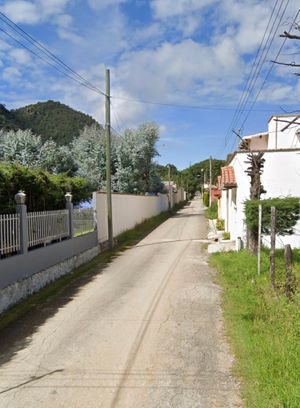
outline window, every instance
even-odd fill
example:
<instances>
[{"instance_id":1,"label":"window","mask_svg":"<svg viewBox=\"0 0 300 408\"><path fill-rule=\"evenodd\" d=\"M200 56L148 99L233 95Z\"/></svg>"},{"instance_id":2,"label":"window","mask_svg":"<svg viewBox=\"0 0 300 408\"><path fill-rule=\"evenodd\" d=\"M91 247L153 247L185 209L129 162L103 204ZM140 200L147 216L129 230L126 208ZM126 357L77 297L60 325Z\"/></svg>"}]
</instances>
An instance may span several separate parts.
<instances>
[{"instance_id":1,"label":"window","mask_svg":"<svg viewBox=\"0 0 300 408\"><path fill-rule=\"evenodd\" d=\"M236 206L237 192L237 188L233 188L231 191L231 200Z\"/></svg>"}]
</instances>

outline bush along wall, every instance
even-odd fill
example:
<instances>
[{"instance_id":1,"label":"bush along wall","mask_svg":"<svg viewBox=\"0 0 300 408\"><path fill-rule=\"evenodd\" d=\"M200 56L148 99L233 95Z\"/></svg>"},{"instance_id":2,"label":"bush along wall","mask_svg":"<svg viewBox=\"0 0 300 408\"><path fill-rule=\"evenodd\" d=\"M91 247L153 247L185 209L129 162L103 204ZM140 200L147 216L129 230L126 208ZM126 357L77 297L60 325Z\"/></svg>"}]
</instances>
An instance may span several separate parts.
<instances>
[{"instance_id":1,"label":"bush along wall","mask_svg":"<svg viewBox=\"0 0 300 408\"><path fill-rule=\"evenodd\" d=\"M293 233L293 228L299 219L300 217L300 201L298 197L287 197L285 198L275 198L263 200L248 200L245 202L245 206L246 226L252 230L258 230L258 209L259 205L262 205L262 232L266 234L270 234L271 218L271 207L276 207L276 232L280 235L288 235Z\"/></svg>"},{"instance_id":2,"label":"bush along wall","mask_svg":"<svg viewBox=\"0 0 300 408\"><path fill-rule=\"evenodd\" d=\"M89 184L85 179L77 177L68 177L62 174L56 175L51 174L41 169L35 169L26 167L21 165L4 162L0 162L0 213L8 213L15 212L15 208L14 195L21 190L25 192L27 197L27 203L28 211L37 211L61 209L65 207L65 200L64 196L67 191L72 192L74 205L81 201L86 200L91 198L91 188Z\"/></svg>"}]
</instances>

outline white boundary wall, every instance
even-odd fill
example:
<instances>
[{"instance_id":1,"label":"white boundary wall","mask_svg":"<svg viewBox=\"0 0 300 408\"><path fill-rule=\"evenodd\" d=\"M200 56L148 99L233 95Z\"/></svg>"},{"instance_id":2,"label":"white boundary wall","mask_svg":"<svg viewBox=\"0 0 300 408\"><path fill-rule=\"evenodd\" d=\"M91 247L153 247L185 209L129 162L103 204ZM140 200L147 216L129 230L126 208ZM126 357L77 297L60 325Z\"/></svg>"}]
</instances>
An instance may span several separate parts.
<instances>
[{"instance_id":1,"label":"white boundary wall","mask_svg":"<svg viewBox=\"0 0 300 408\"><path fill-rule=\"evenodd\" d=\"M168 194L162 194L158 196L148 196L113 193L112 196L113 222L113 233L114 237L125 231L134 227L145 220L168 210ZM100 192L93 192L93 201L96 209L97 215L98 241L103 242L108 240L107 219L107 200L106 193ZM178 202L179 198L176 197L172 202Z\"/></svg>"}]
</instances>

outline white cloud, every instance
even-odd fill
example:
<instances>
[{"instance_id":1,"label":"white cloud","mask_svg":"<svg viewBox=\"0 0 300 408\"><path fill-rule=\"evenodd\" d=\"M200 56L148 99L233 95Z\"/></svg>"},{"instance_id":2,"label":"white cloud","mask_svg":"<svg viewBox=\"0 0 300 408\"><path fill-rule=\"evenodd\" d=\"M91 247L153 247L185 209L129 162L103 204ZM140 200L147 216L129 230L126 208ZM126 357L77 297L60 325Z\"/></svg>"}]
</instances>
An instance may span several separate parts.
<instances>
[{"instance_id":1,"label":"white cloud","mask_svg":"<svg viewBox=\"0 0 300 408\"><path fill-rule=\"evenodd\" d=\"M103 90L104 61L111 66L112 92L124 98L149 100L169 103L201 105L235 103L240 95L240 87L251 64L250 59L258 47L274 3L270 0L262 2L255 0L150 0L154 17L148 23L130 20L121 7L116 7L127 0L89 0L85 2L65 0L0 0L9 16L15 21L31 24L50 22L54 25L60 37L71 41L70 47L65 47L65 43L56 42L53 48L68 64L76 69L83 66L88 67L81 73ZM46 72L41 64L37 64L36 81L32 81L40 93L54 99L59 99L76 108L91 114L99 121L103 123L103 98L67 80L63 80L52 70L48 80L41 86ZM154 110L159 107L132 102L121 99L113 99L113 111L117 112L118 120L112 115L115 127L130 126L150 118ZM288 93L292 94L291 87L279 79L287 72L279 68L273 71L277 77L278 83L270 83L261 96L264 101L277 101L288 98ZM8 49L0 58L6 58L22 64L29 56L17 49ZM91 24L87 24L80 14L71 14L71 6L76 3L75 11L80 3L85 3L85 11L90 17ZM15 71L11 70L5 71L6 79L12 81L13 77L18 78L20 71ZM26 79L33 77L33 73L26 72L23 67L22 72ZM0 42L0 51L8 44ZM105 7L105 12L95 13L91 10L103 10ZM150 2L144 1L143 7Z\"/></svg>"},{"instance_id":2,"label":"white cloud","mask_svg":"<svg viewBox=\"0 0 300 408\"><path fill-rule=\"evenodd\" d=\"M71 0L11 0L7 1L7 0L0 6L0 10L16 23L35 24L39 24L46 21L51 18L51 22L53 21L53 17L59 16L60 19L64 18L66 21L66 15L64 12L66 7ZM60 16L63 15L64 17Z\"/></svg>"},{"instance_id":3,"label":"white cloud","mask_svg":"<svg viewBox=\"0 0 300 408\"><path fill-rule=\"evenodd\" d=\"M68 0L36 0L36 3L40 10L44 12L42 13L47 16L63 13L67 5L72 1Z\"/></svg>"},{"instance_id":4,"label":"white cloud","mask_svg":"<svg viewBox=\"0 0 300 408\"><path fill-rule=\"evenodd\" d=\"M41 19L38 9L36 4L28 1L22 0L10 0L0 7L0 10L16 23L21 23L34 24L38 23Z\"/></svg>"},{"instance_id":5,"label":"white cloud","mask_svg":"<svg viewBox=\"0 0 300 408\"><path fill-rule=\"evenodd\" d=\"M293 86L279 82L273 82L265 86L259 98L260 101L269 102L278 102L283 101L286 103L298 103L300 99L298 95Z\"/></svg>"},{"instance_id":6,"label":"white cloud","mask_svg":"<svg viewBox=\"0 0 300 408\"><path fill-rule=\"evenodd\" d=\"M11 46L5 41L0 38L0 51L5 51L11 48Z\"/></svg>"},{"instance_id":7,"label":"white cloud","mask_svg":"<svg viewBox=\"0 0 300 408\"><path fill-rule=\"evenodd\" d=\"M16 67L8 67L2 70L2 79L5 80L9 82L13 82L14 83L20 79L21 75L22 75L20 70Z\"/></svg>"},{"instance_id":8,"label":"white cloud","mask_svg":"<svg viewBox=\"0 0 300 408\"><path fill-rule=\"evenodd\" d=\"M207 94L208 84L215 85L214 89L216 94L224 93L226 88L230 94L230 88L241 81L243 65L235 48L228 40L224 40L215 46L211 47L199 44L191 40L185 40L177 44L163 43L158 49L126 53L118 67L118 74L132 95L136 96L143 95L142 99L161 100L165 102L171 101L182 102L182 98L190 102L198 91L198 96Z\"/></svg>"},{"instance_id":9,"label":"white cloud","mask_svg":"<svg viewBox=\"0 0 300 408\"><path fill-rule=\"evenodd\" d=\"M186 15L186 14L198 11L208 6L214 5L212 4L216 2L216 0L176 0L178 1L170 0L152 0L151 4L155 17L159 19L164 19L176 16Z\"/></svg>"},{"instance_id":10,"label":"white cloud","mask_svg":"<svg viewBox=\"0 0 300 408\"><path fill-rule=\"evenodd\" d=\"M164 33L165 33L165 28L162 24L154 23L147 26L144 26L141 28L134 29L131 34L130 43L134 46L137 44L143 45L147 44L148 49L154 41L154 43L158 40L162 38Z\"/></svg>"},{"instance_id":11,"label":"white cloud","mask_svg":"<svg viewBox=\"0 0 300 408\"><path fill-rule=\"evenodd\" d=\"M127 2L129 0L88 0L88 3L91 8L95 10L101 10L107 7L112 7L110 6L116 5Z\"/></svg>"},{"instance_id":12,"label":"white cloud","mask_svg":"<svg viewBox=\"0 0 300 408\"><path fill-rule=\"evenodd\" d=\"M9 55L13 62L15 62L18 64L28 64L31 60L31 58L29 54L26 50L18 48L13 48L9 53Z\"/></svg>"}]
</instances>

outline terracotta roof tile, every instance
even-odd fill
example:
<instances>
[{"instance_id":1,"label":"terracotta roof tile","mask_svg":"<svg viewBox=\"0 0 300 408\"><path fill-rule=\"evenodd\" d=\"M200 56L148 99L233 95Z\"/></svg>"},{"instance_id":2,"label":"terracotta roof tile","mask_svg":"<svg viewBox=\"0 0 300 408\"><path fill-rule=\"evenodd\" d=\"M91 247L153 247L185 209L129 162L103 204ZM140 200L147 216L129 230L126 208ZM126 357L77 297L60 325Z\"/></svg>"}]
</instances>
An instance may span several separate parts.
<instances>
[{"instance_id":1,"label":"terracotta roof tile","mask_svg":"<svg viewBox=\"0 0 300 408\"><path fill-rule=\"evenodd\" d=\"M223 188L235 187L237 185L235 175L234 168L231 166L226 166L221 168L221 184Z\"/></svg>"}]
</instances>

